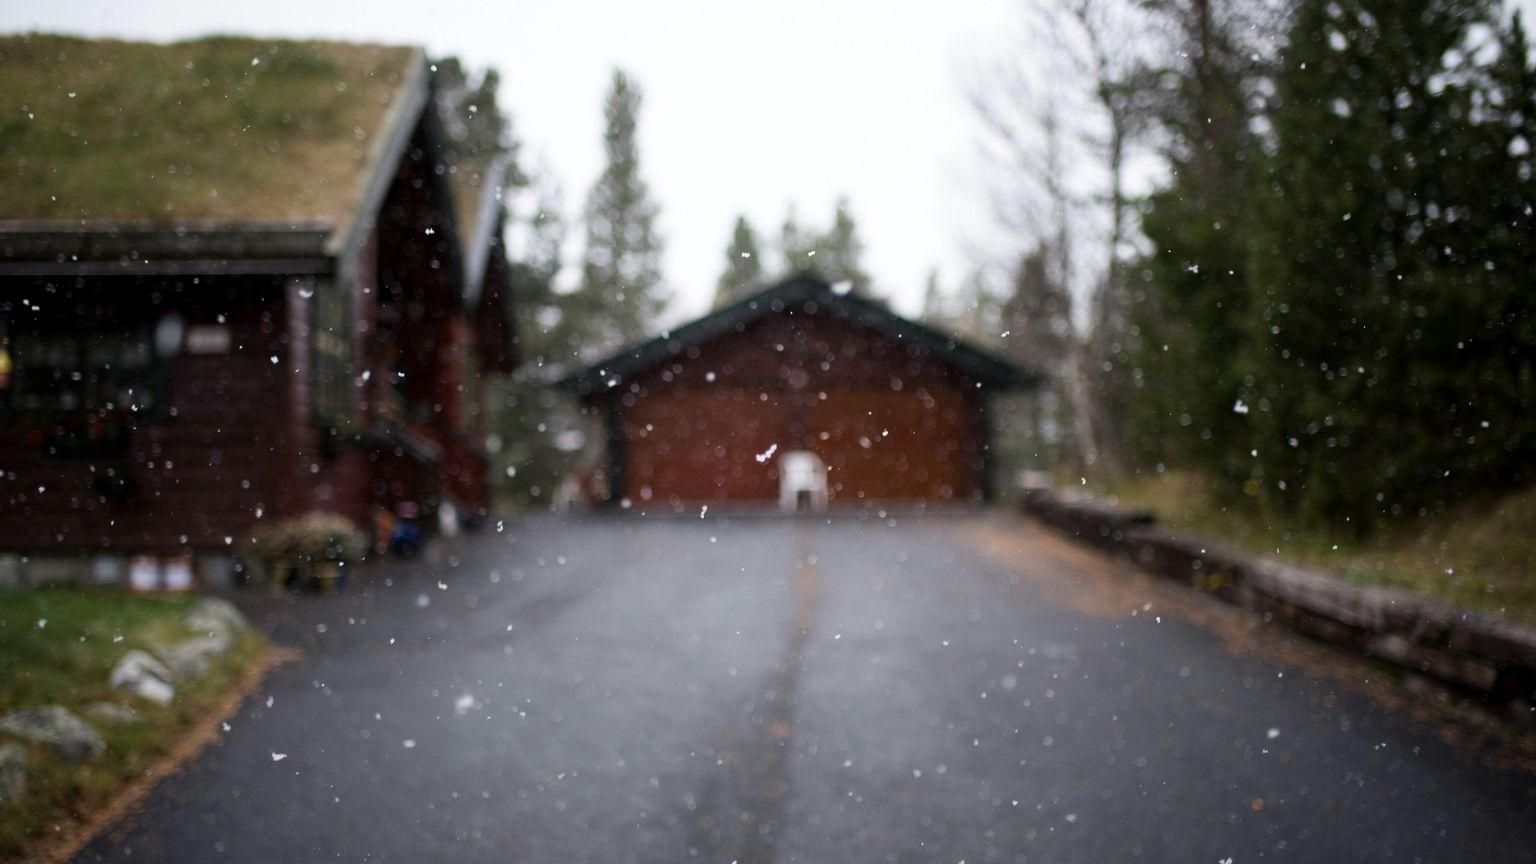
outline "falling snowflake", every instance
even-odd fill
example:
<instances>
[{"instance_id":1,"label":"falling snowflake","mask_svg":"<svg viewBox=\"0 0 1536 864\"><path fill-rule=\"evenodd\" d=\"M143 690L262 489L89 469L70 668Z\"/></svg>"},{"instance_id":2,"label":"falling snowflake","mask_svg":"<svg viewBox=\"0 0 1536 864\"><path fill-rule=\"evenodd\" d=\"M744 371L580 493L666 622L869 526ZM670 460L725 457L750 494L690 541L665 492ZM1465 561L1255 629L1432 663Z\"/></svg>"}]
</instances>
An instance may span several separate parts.
<instances>
[{"instance_id":1,"label":"falling snowflake","mask_svg":"<svg viewBox=\"0 0 1536 864\"><path fill-rule=\"evenodd\" d=\"M768 449L762 453L755 456L756 461L762 465L771 459L777 449L777 443L771 444Z\"/></svg>"}]
</instances>

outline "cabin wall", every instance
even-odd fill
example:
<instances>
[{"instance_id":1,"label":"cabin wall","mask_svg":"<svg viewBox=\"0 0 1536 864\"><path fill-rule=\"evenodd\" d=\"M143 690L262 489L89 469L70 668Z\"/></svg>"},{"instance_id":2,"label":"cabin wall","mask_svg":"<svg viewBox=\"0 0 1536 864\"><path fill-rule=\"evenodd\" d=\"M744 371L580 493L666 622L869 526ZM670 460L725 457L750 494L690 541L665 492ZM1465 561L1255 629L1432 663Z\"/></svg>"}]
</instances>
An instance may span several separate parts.
<instances>
[{"instance_id":1,"label":"cabin wall","mask_svg":"<svg viewBox=\"0 0 1536 864\"><path fill-rule=\"evenodd\" d=\"M979 498L986 488L981 396L974 383L925 351L845 318L798 310L761 319L699 346L681 349L672 359L629 382L615 397L620 431L618 490L636 507L673 507L713 502L772 502L778 498L777 458L792 448L815 451L827 465L831 500L848 503L900 500L969 500Z\"/></svg>"},{"instance_id":2,"label":"cabin wall","mask_svg":"<svg viewBox=\"0 0 1536 864\"><path fill-rule=\"evenodd\" d=\"M238 540L258 516L283 512L295 504L296 485L284 455L293 444L292 399L287 365L291 336L282 284L263 279L186 279L172 280L118 280L78 287L65 282L6 285L6 296L16 296L20 288L71 318L72 326L177 311L191 328L227 332L228 350L195 349L190 343L166 368L166 407L155 416L133 418L124 446L113 451L81 455L52 455L26 418L12 412L0 417L0 550L42 553L70 553L110 549L116 552L168 552L184 549L223 549L228 539Z\"/></svg>"},{"instance_id":3,"label":"cabin wall","mask_svg":"<svg viewBox=\"0 0 1536 864\"><path fill-rule=\"evenodd\" d=\"M366 425L369 407L364 389L355 378L347 384L353 396L349 414L336 419L345 425L334 429L317 424L311 390L314 379L311 352L314 309L311 297L306 299L308 284L295 280L289 292L291 340L287 427L293 442L290 473L296 493L286 501L285 516L314 509L343 514L361 526L371 525L373 467L369 452L354 440L358 430ZM378 230L370 230L349 259L340 263L338 278L343 282L335 287L347 295L353 325L348 337L355 358L353 376L368 367L366 360L376 313L378 279L377 256Z\"/></svg>"},{"instance_id":4,"label":"cabin wall","mask_svg":"<svg viewBox=\"0 0 1536 864\"><path fill-rule=\"evenodd\" d=\"M496 310L484 304L503 302L505 275L500 244L492 249L486 282L473 316L466 312L459 254L445 196L447 190L436 170L423 128L402 161L378 216L378 325L371 347L375 378L381 381L401 372L404 378L389 386L395 393L374 389L381 399L392 402L393 423L428 441L441 452L435 465L410 468L412 447L389 450L385 499L409 501L429 512L447 495L473 514L485 514L489 503L488 461L482 447L480 369L474 366L479 342L493 348L489 358L501 368L511 368L511 343Z\"/></svg>"}]
</instances>

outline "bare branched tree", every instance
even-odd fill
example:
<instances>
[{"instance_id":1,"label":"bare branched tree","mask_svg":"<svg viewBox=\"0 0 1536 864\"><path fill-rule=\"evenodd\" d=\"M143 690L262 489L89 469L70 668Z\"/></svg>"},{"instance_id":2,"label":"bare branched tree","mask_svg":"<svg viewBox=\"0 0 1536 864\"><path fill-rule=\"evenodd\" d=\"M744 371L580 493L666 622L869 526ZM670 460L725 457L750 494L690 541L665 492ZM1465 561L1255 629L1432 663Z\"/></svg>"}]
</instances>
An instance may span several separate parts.
<instances>
[{"instance_id":1,"label":"bare branched tree","mask_svg":"<svg viewBox=\"0 0 1536 864\"><path fill-rule=\"evenodd\" d=\"M1016 291L1035 284L1061 288L1068 338L1061 352L1052 352L1043 371L1050 375L1072 431L1066 453L1076 467L1086 470L1102 461L1106 441L1100 430L1105 411L1094 385L1098 341L1123 322L1120 265L1133 250L1128 170L1145 118L1142 49L1147 18L1135 0L1029 0L1023 14L1030 50L1014 52L1015 60L993 66L970 90L970 100L987 137L982 147L990 171L1001 181L990 186L991 209L1012 248L1001 256L1010 263L1038 255L1039 278L1011 280ZM1056 309L1060 305L1021 297L1014 309ZM1050 330L1055 324L1016 322L1019 334Z\"/></svg>"}]
</instances>

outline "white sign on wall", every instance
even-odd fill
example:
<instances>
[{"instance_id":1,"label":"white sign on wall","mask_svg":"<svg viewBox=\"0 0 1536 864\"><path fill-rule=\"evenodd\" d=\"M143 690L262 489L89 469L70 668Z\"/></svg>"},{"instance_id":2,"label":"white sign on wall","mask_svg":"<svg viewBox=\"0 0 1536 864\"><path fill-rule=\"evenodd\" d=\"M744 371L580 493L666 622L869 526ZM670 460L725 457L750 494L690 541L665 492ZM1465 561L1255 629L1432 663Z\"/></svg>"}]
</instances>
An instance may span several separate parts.
<instances>
[{"instance_id":1,"label":"white sign on wall","mask_svg":"<svg viewBox=\"0 0 1536 864\"><path fill-rule=\"evenodd\" d=\"M184 344L185 353L192 355L202 355L225 354L229 352L231 345L231 334L228 326L220 324L202 324L190 326L187 331Z\"/></svg>"}]
</instances>

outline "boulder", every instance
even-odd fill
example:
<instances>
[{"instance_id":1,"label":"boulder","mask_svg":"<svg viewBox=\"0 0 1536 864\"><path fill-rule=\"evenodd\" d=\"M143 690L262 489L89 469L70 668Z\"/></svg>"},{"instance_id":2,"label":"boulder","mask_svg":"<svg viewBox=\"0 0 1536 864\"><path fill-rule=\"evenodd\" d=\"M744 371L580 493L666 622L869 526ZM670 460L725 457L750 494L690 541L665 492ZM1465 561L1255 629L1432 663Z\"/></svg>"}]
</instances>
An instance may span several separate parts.
<instances>
[{"instance_id":1,"label":"boulder","mask_svg":"<svg viewBox=\"0 0 1536 864\"><path fill-rule=\"evenodd\" d=\"M161 662L146 652L135 649L127 652L112 671L109 682L112 688L126 691L159 704L168 704L175 697L174 675Z\"/></svg>"},{"instance_id":2,"label":"boulder","mask_svg":"<svg viewBox=\"0 0 1536 864\"><path fill-rule=\"evenodd\" d=\"M211 633L222 631L231 635L248 629L249 625L244 616L233 603L219 598L203 597L188 612L183 620L192 629L201 633Z\"/></svg>"},{"instance_id":3,"label":"boulder","mask_svg":"<svg viewBox=\"0 0 1536 864\"><path fill-rule=\"evenodd\" d=\"M52 705L12 711L0 718L0 732L50 747L68 762L82 762L100 755L107 746L97 730L63 707Z\"/></svg>"},{"instance_id":4,"label":"boulder","mask_svg":"<svg viewBox=\"0 0 1536 864\"><path fill-rule=\"evenodd\" d=\"M226 630L221 629L182 642L155 647L154 652L177 677L199 677L209 672L209 659L225 655L232 646L232 638Z\"/></svg>"},{"instance_id":5,"label":"boulder","mask_svg":"<svg viewBox=\"0 0 1536 864\"><path fill-rule=\"evenodd\" d=\"M0 554L0 586L14 586L20 584L22 580L22 561L21 556L10 554Z\"/></svg>"},{"instance_id":6,"label":"boulder","mask_svg":"<svg viewBox=\"0 0 1536 864\"><path fill-rule=\"evenodd\" d=\"M15 744L0 744L0 803L16 800L24 794L26 777L26 753L22 746Z\"/></svg>"},{"instance_id":7,"label":"boulder","mask_svg":"<svg viewBox=\"0 0 1536 864\"><path fill-rule=\"evenodd\" d=\"M92 718L112 724L125 724L142 722L144 718L136 711L129 707L112 702L98 702L89 706L86 711Z\"/></svg>"},{"instance_id":8,"label":"boulder","mask_svg":"<svg viewBox=\"0 0 1536 864\"><path fill-rule=\"evenodd\" d=\"M234 643L234 635L228 628L221 626L207 630L198 630L195 638L201 650L205 653L221 655L227 653Z\"/></svg>"}]
</instances>

